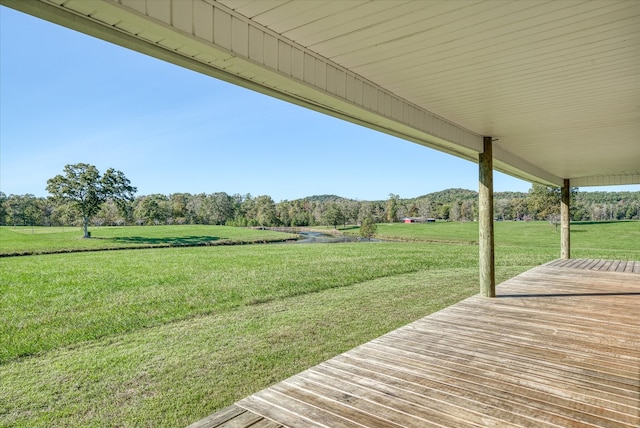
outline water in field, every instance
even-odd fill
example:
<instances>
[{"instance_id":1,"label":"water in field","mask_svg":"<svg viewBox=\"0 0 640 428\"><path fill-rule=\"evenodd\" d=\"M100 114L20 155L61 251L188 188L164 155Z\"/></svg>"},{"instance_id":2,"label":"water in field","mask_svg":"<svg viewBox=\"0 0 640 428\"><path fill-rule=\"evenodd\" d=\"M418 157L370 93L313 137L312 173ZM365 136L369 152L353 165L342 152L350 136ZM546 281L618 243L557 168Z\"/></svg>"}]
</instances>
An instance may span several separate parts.
<instances>
[{"instance_id":1,"label":"water in field","mask_svg":"<svg viewBox=\"0 0 640 428\"><path fill-rule=\"evenodd\" d=\"M359 237L343 235L336 235L326 234L319 232L299 232L302 238L296 241L291 241L294 243L331 243L354 242L380 242L382 241L374 238L370 240Z\"/></svg>"}]
</instances>

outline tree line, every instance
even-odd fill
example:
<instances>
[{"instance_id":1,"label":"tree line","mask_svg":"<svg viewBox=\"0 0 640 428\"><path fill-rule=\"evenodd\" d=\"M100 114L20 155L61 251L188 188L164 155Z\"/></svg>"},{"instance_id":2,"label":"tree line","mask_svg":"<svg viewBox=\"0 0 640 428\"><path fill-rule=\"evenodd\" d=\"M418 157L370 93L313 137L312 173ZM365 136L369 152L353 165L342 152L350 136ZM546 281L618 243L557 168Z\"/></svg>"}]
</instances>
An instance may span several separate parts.
<instances>
[{"instance_id":1,"label":"tree line","mask_svg":"<svg viewBox=\"0 0 640 428\"><path fill-rule=\"evenodd\" d=\"M188 193L158 194L138 196L129 201L107 198L97 211L91 215L90 222L93 226L200 224L240 226L275 226L298 227L322 225L337 226L348 224L359 224L368 217L375 223L398 222L406 218L417 220L435 219L441 221L476 221L478 214L477 192L463 189L448 189L414 198L404 199L392 193L387 200L373 201L362 201L331 195L323 195L276 202L268 195L230 195L224 192L192 194ZM72 203L52 197L37 197L33 195L6 195L0 191L0 225L29 226L58 226L83 225L83 220ZM636 220L640 219L640 192L581 192L573 189L571 216L573 221ZM559 190L535 185L527 192L497 192L494 196L494 217L498 220L553 220L559 216Z\"/></svg>"},{"instance_id":2,"label":"tree line","mask_svg":"<svg viewBox=\"0 0 640 428\"><path fill-rule=\"evenodd\" d=\"M193 194L188 193L156 194L134 197L137 190L122 172L110 168L102 175L94 165L79 163L64 166L64 172L48 180L46 188L51 196L46 198L29 195L6 195L0 191L0 225L29 226L52 226L83 225L85 238L89 237L88 227L90 222L96 226L183 224L202 224L240 226L273 226L300 227L322 225L371 224L412 220L476 221L478 215L478 194L474 191L462 189L449 189L410 199L403 199L392 193L385 201L360 201L332 195L323 195L276 203L270 196L230 195L224 192ZM533 184L528 193L514 192L499 192L494 195L494 217L498 220L547 220L558 224L560 212L560 189ZM573 187L570 191L571 200L571 216L574 221L631 220L640 218L640 192L602 192L584 193Z\"/></svg>"}]
</instances>

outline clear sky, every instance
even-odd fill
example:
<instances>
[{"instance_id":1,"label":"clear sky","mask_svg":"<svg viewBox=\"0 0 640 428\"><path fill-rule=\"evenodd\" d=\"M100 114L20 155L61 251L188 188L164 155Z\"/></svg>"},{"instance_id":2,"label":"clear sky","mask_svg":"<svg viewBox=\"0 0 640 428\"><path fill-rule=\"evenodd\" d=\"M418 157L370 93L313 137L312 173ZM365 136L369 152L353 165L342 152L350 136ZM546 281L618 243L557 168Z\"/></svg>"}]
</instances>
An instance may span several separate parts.
<instances>
[{"instance_id":1,"label":"clear sky","mask_svg":"<svg viewBox=\"0 0 640 428\"><path fill-rule=\"evenodd\" d=\"M6 194L32 194L46 197L46 180L61 173L65 164L92 163L102 172L111 167L123 171L141 195L156 193L169 194L178 192L271 195L276 202L321 194L332 194L360 200L383 200L391 193L410 198L449 188L477 189L477 164L314 112L187 70L4 7L0 7L0 190ZM530 183L495 172L495 191L528 191ZM592 190L640 190L640 186L598 187Z\"/></svg>"}]
</instances>

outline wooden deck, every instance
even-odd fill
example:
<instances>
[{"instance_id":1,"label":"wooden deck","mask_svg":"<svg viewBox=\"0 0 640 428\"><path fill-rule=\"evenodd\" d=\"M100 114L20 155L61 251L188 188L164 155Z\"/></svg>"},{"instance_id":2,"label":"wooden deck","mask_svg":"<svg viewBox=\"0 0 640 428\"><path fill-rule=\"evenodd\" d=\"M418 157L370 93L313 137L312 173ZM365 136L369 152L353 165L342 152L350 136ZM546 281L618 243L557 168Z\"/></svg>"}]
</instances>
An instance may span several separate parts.
<instances>
[{"instance_id":1,"label":"wooden deck","mask_svg":"<svg viewBox=\"0 0 640 428\"><path fill-rule=\"evenodd\" d=\"M551 427L640 427L640 262L620 262L601 260L556 260L515 277L497 286L498 298L491 299L474 296L329 360L240 401L233 406L197 423L192 427L419 427L516 426Z\"/></svg>"}]
</instances>

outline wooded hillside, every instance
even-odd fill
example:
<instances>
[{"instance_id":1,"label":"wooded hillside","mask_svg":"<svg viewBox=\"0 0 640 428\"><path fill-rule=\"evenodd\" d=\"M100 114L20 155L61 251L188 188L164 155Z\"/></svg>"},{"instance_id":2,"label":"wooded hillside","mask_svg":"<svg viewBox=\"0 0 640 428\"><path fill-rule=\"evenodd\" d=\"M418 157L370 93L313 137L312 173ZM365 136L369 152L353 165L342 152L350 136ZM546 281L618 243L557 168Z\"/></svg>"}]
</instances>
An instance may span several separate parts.
<instances>
[{"instance_id":1,"label":"wooded hillside","mask_svg":"<svg viewBox=\"0 0 640 428\"><path fill-rule=\"evenodd\" d=\"M123 208L111 201L104 204L100 212L92 218L92 225L159 224L213 224L241 226L308 226L358 223L367 217L378 223L402 221L405 217L420 219L433 218L444 221L476 221L478 208L477 192L465 189L448 189L413 198L404 199L392 193L387 200L373 201L363 201L344 198L334 195L319 195L288 201L274 202L270 196L230 195L224 192L205 194L176 193L168 195L156 194L137 197ZM78 225L78 219L71 206L48 198L36 197L32 195L6 195L0 192L0 225ZM640 220L640 192L582 192L573 188L572 221ZM494 213L496 220L553 220L559 213L559 190L535 185L527 192L496 192L494 202Z\"/></svg>"}]
</instances>

